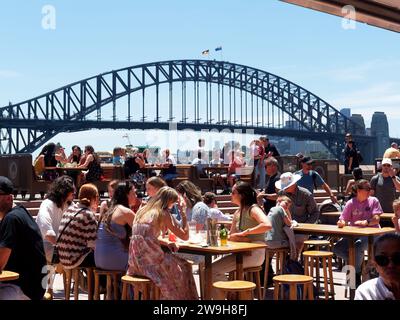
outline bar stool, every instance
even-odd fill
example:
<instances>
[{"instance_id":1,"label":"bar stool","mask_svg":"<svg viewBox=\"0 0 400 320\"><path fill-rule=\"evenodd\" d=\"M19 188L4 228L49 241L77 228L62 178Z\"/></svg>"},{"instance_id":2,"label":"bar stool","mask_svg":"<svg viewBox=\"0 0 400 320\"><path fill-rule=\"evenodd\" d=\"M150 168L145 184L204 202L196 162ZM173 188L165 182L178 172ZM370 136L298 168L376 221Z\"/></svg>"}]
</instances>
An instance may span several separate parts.
<instances>
[{"instance_id":1,"label":"bar stool","mask_svg":"<svg viewBox=\"0 0 400 320\"><path fill-rule=\"evenodd\" d=\"M135 276L125 275L121 277L122 285L122 295L121 300L128 300L128 288L131 286L133 289L133 299L138 301L141 293L141 300L159 300L160 296L160 291L158 287L148 278L143 276Z\"/></svg>"},{"instance_id":2,"label":"bar stool","mask_svg":"<svg viewBox=\"0 0 400 320\"><path fill-rule=\"evenodd\" d=\"M260 277L260 273L262 270L262 266L258 266L260 267L253 267L244 269L245 280L247 280L251 282L255 282L256 286L257 298L259 300L263 299L262 292Z\"/></svg>"},{"instance_id":3,"label":"bar stool","mask_svg":"<svg viewBox=\"0 0 400 320\"><path fill-rule=\"evenodd\" d=\"M221 298L225 299L229 293L238 293L239 295L239 300L252 300L253 298L253 291L256 287L256 284L252 282L239 280L234 280L232 281L218 281L213 283L213 287L218 290L218 294Z\"/></svg>"},{"instance_id":4,"label":"bar stool","mask_svg":"<svg viewBox=\"0 0 400 320\"><path fill-rule=\"evenodd\" d=\"M285 285L289 285L289 300L297 300L298 296L297 295L297 285L303 285L303 300L314 300L313 289L313 278L309 276L304 275L290 274L285 274L283 275L278 275L273 278L275 288L274 289L274 300L279 300L279 295L280 289ZM283 289L281 292L281 298L283 298Z\"/></svg>"},{"instance_id":5,"label":"bar stool","mask_svg":"<svg viewBox=\"0 0 400 320\"><path fill-rule=\"evenodd\" d=\"M324 289L325 299L328 300L330 294L334 300L334 287L332 267L332 261L333 253L326 251L305 251L303 253L305 269L305 275L309 275L313 277L314 271L314 266L316 270L316 279L318 294L320 290L320 260L322 260L322 264L324 279ZM327 273L329 273L329 287L328 284L328 277Z\"/></svg>"},{"instance_id":6,"label":"bar stool","mask_svg":"<svg viewBox=\"0 0 400 320\"><path fill-rule=\"evenodd\" d=\"M320 247L328 247L330 250L331 244L331 242L327 240L307 240L304 242L305 250L311 249L310 248L312 245L315 249L315 251L320 251Z\"/></svg>"},{"instance_id":7,"label":"bar stool","mask_svg":"<svg viewBox=\"0 0 400 320\"><path fill-rule=\"evenodd\" d=\"M272 259L274 255L276 255L276 259L275 261L276 265L275 270L276 275L278 275L282 274L285 263L290 250L289 248L276 248L278 249L267 248L266 250L265 261L264 277L263 290L263 297L265 297L265 293L267 289L268 285L269 263L269 259L271 258Z\"/></svg>"},{"instance_id":8,"label":"bar stool","mask_svg":"<svg viewBox=\"0 0 400 320\"><path fill-rule=\"evenodd\" d=\"M72 269L65 269L64 267L63 274L63 280L64 288L65 300L70 300L70 293L71 289L72 277L74 281L74 300L78 300L79 296L79 287L82 279L84 280L82 271L86 271L87 276L87 280L88 300L93 300L93 268L84 268L79 267Z\"/></svg>"},{"instance_id":9,"label":"bar stool","mask_svg":"<svg viewBox=\"0 0 400 320\"><path fill-rule=\"evenodd\" d=\"M95 268L93 272L94 274L94 300L100 300L100 275L106 276L106 289L105 300L119 300L119 280L122 274L123 274L127 271L109 270L104 270Z\"/></svg>"},{"instance_id":10,"label":"bar stool","mask_svg":"<svg viewBox=\"0 0 400 320\"><path fill-rule=\"evenodd\" d=\"M252 282L255 280L257 296L257 299L260 300L263 298L262 294L262 290L260 278L260 273L262 270L262 266L257 266L259 267L250 267L243 270L244 276L244 280ZM229 274L228 281L237 280L236 273L236 271L231 271Z\"/></svg>"}]
</instances>

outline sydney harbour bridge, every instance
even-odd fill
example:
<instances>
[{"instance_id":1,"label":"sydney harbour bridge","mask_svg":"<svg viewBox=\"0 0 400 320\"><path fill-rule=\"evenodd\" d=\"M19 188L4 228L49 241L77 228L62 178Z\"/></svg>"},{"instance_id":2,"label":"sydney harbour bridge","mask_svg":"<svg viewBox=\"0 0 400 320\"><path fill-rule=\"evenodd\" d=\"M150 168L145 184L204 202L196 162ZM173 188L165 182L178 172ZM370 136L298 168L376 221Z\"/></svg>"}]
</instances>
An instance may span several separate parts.
<instances>
[{"instance_id":1,"label":"sydney harbour bridge","mask_svg":"<svg viewBox=\"0 0 400 320\"><path fill-rule=\"evenodd\" d=\"M51 139L59 133L95 129L168 129L173 122L178 130L189 129L198 131L216 129L245 130L253 130L255 134L290 137L302 140L320 141L334 157L340 159L344 143L345 133L351 132L361 148L365 161L371 163L376 154L376 147L379 142L377 137L357 134L362 128L327 102L306 89L290 81L268 72L247 66L222 61L200 60L173 60L142 64L100 74L71 84L25 101L0 108L0 154L31 153Z\"/></svg>"}]
</instances>

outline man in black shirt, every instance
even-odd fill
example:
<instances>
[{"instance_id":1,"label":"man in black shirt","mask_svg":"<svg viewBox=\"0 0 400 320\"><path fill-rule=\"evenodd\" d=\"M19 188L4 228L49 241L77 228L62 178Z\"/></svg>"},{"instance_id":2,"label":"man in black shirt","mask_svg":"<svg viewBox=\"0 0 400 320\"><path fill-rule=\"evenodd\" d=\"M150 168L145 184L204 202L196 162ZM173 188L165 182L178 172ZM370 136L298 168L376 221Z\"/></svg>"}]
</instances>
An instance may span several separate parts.
<instances>
[{"instance_id":1,"label":"man in black shirt","mask_svg":"<svg viewBox=\"0 0 400 320\"><path fill-rule=\"evenodd\" d=\"M13 186L11 181L4 176L0 176L0 270L7 270L19 273L19 279L11 282L13 284L19 286L22 290L24 294L33 300L39 300L43 298L47 282L44 279L47 272L46 267L46 261L41 233L35 221L25 208L15 205L13 201Z\"/></svg>"},{"instance_id":2,"label":"man in black shirt","mask_svg":"<svg viewBox=\"0 0 400 320\"><path fill-rule=\"evenodd\" d=\"M280 155L275 145L274 145L269 142L269 139L266 135L265 137L261 137L260 140L263 142L264 146L265 153L267 158L272 156L273 157L279 157Z\"/></svg>"}]
</instances>

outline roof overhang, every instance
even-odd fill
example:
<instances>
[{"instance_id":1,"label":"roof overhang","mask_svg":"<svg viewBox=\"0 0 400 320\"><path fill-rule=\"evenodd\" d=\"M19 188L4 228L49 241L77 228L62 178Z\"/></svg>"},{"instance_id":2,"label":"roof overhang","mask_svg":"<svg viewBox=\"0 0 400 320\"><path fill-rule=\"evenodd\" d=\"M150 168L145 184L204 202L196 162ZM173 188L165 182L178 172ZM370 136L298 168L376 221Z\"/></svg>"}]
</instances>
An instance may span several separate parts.
<instances>
[{"instance_id":1,"label":"roof overhang","mask_svg":"<svg viewBox=\"0 0 400 320\"><path fill-rule=\"evenodd\" d=\"M355 9L355 15L354 20L378 27L397 32L400 32L400 0L281 0L281 1L297 5L338 16L352 19L347 10L342 9L347 5L353 6Z\"/></svg>"}]
</instances>

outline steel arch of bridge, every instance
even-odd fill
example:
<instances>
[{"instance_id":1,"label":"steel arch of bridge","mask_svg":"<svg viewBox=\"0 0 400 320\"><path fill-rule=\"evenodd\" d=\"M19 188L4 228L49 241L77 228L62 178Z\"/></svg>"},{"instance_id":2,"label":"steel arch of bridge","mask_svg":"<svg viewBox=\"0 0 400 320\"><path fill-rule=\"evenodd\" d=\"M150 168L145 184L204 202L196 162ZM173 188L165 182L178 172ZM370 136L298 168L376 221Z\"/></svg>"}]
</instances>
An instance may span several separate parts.
<instances>
[{"instance_id":1,"label":"steel arch of bridge","mask_svg":"<svg viewBox=\"0 0 400 320\"><path fill-rule=\"evenodd\" d=\"M78 131L84 128L164 128L173 121L178 123L178 129L189 128L200 130L205 127L210 128L255 129L255 133L276 131L268 127L251 124L247 121L233 119L230 111L230 119L224 119L225 112L218 109L218 121L213 120L207 101L207 116L204 122L200 122L200 105L197 99L194 104L194 118L188 120L186 106L182 105L181 120L173 120L172 83L177 82L212 83L240 90L267 101L278 108L300 124L301 130L278 130L284 135L306 138L323 142L330 152L339 158L343 147L344 133L355 132L360 129L359 125L346 117L324 100L298 85L278 76L255 68L223 61L197 60L174 60L143 64L112 71L76 82L26 101L0 108L0 131L1 153L17 153L32 152L59 133L69 131ZM128 102L130 106L130 94L140 90L144 93L145 89L156 86L156 116L154 121L146 121L144 98L142 109L142 122L132 121L132 109L128 106L128 121L117 121L116 100L128 95ZM159 88L163 84L170 84L169 119L165 122L160 121ZM111 102L113 106L113 121L101 121L102 108ZM88 121L85 117L97 111L97 121ZM361 137L358 137L368 143L374 138Z\"/></svg>"}]
</instances>

